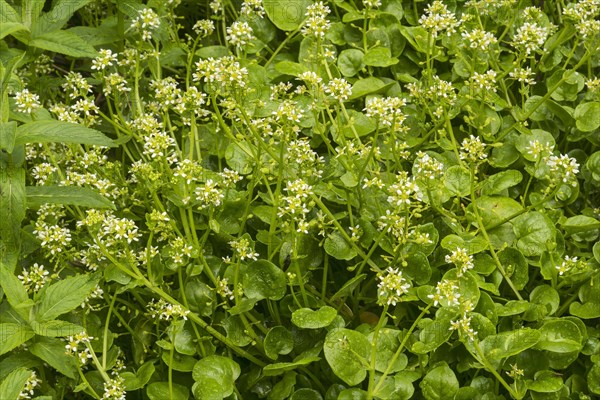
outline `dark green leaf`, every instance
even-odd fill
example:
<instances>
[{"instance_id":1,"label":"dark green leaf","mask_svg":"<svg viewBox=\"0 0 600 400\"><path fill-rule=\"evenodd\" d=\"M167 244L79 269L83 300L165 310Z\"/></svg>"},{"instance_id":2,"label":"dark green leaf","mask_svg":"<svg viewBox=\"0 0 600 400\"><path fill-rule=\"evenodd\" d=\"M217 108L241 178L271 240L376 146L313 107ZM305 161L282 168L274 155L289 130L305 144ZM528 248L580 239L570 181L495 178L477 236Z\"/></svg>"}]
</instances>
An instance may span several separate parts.
<instances>
[{"instance_id":1,"label":"dark green leaf","mask_svg":"<svg viewBox=\"0 0 600 400\"><path fill-rule=\"evenodd\" d=\"M309 364L320 360L320 357L306 357L294 362L287 362L273 363L268 365L263 368L263 374L266 376L276 376L295 369Z\"/></svg>"},{"instance_id":2,"label":"dark green leaf","mask_svg":"<svg viewBox=\"0 0 600 400\"><path fill-rule=\"evenodd\" d=\"M335 231L326 238L324 246L326 252L333 257L340 260L349 260L355 257L357 254L356 250L349 244L339 232Z\"/></svg>"},{"instance_id":3,"label":"dark green leaf","mask_svg":"<svg viewBox=\"0 0 600 400\"><path fill-rule=\"evenodd\" d=\"M516 330L510 331L488 336L482 341L480 345L487 358L498 360L518 354L523 351L536 345L540 339L540 334L537 330L529 328L524 328Z\"/></svg>"},{"instance_id":4,"label":"dark green leaf","mask_svg":"<svg viewBox=\"0 0 600 400\"><path fill-rule=\"evenodd\" d=\"M514 219L513 228L515 234L517 238L517 248L526 256L539 256L546 249L546 245L555 240L555 228L553 223L543 214L537 211L533 211L522 215Z\"/></svg>"},{"instance_id":5,"label":"dark green leaf","mask_svg":"<svg viewBox=\"0 0 600 400\"><path fill-rule=\"evenodd\" d=\"M289 354L293 349L294 344L292 335L289 330L282 326L275 326L268 331L266 335L263 343L266 355L270 358L274 360L278 358L278 355L282 355Z\"/></svg>"},{"instance_id":6,"label":"dark green leaf","mask_svg":"<svg viewBox=\"0 0 600 400\"><path fill-rule=\"evenodd\" d=\"M77 366L75 356L65 354L65 343L63 340L54 338L41 337L36 339L35 343L28 347L31 354L35 355L62 374L73 379L78 375L77 370Z\"/></svg>"},{"instance_id":7,"label":"dark green leaf","mask_svg":"<svg viewBox=\"0 0 600 400\"><path fill-rule=\"evenodd\" d=\"M100 275L96 274L92 275L83 275L73 276L57 282L49 286L43 294L36 311L36 321L41 322L50 321L63 314L71 311L80 306L95 288L100 279Z\"/></svg>"},{"instance_id":8,"label":"dark green leaf","mask_svg":"<svg viewBox=\"0 0 600 400\"><path fill-rule=\"evenodd\" d=\"M276 27L285 31L292 31L298 28L305 19L306 8L313 2L307 0L265 0L263 3L267 16Z\"/></svg>"},{"instance_id":9,"label":"dark green leaf","mask_svg":"<svg viewBox=\"0 0 600 400\"><path fill-rule=\"evenodd\" d=\"M94 48L74 33L69 31L57 30L56 31L45 33L39 36L34 37L29 43L29 45L35 47L46 50L75 57L82 57L95 58L98 54Z\"/></svg>"}]
</instances>

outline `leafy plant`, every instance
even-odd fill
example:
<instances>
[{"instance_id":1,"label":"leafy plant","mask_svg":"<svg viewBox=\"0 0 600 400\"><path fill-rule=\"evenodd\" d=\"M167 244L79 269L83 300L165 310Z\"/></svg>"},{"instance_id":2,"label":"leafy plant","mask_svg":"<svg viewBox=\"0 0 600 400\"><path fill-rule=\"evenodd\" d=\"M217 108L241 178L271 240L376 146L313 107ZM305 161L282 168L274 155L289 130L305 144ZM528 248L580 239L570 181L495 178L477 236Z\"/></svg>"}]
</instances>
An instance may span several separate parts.
<instances>
[{"instance_id":1,"label":"leafy plant","mask_svg":"<svg viewBox=\"0 0 600 400\"><path fill-rule=\"evenodd\" d=\"M366 0L362 2L244 1L80 1L0 1L0 219L0 398L5 399L344 399L582 399L600 395L600 152L599 3L583 0L579 2Z\"/></svg>"}]
</instances>

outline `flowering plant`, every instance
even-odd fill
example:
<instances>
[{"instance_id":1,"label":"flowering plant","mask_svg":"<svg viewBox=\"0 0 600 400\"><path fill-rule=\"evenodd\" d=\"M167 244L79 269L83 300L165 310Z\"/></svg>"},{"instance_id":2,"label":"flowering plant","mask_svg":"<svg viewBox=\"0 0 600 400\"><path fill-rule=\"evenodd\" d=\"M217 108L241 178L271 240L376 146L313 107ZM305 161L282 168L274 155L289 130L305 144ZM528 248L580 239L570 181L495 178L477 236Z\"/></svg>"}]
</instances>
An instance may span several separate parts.
<instances>
[{"instance_id":1,"label":"flowering plant","mask_svg":"<svg viewBox=\"0 0 600 400\"><path fill-rule=\"evenodd\" d=\"M290 399L582 399L600 395L600 24L598 0L530 2L511 0L426 1L366 0L362 2L293 0L196 1L8 1L0 0L0 236L0 399Z\"/></svg>"}]
</instances>

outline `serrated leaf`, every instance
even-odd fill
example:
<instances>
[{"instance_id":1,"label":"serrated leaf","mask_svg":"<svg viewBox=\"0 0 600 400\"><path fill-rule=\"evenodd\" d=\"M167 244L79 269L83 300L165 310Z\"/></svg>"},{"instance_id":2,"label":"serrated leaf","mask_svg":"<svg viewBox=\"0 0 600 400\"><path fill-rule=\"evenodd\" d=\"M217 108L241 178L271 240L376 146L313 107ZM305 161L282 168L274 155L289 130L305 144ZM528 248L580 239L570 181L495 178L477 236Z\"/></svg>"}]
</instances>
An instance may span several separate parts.
<instances>
[{"instance_id":1,"label":"serrated leaf","mask_svg":"<svg viewBox=\"0 0 600 400\"><path fill-rule=\"evenodd\" d=\"M74 57L83 57L94 58L98 56L96 50L73 32L61 30L51 32L35 37L28 43L31 46Z\"/></svg>"},{"instance_id":2,"label":"serrated leaf","mask_svg":"<svg viewBox=\"0 0 600 400\"><path fill-rule=\"evenodd\" d=\"M70 186L26 186L27 206L35 208L48 203L52 204L71 205L93 208L109 208L114 210L115 206L110 200L89 188Z\"/></svg>"},{"instance_id":3,"label":"serrated leaf","mask_svg":"<svg viewBox=\"0 0 600 400\"><path fill-rule=\"evenodd\" d=\"M33 344L29 348L29 352L42 360L62 374L74 380L77 375L77 365L74 357L65 353L65 342L61 339L42 337L38 337Z\"/></svg>"},{"instance_id":4,"label":"serrated leaf","mask_svg":"<svg viewBox=\"0 0 600 400\"><path fill-rule=\"evenodd\" d=\"M27 381L30 377L33 372L24 368L18 368L10 373L4 380L0 385L0 398L8 400L16 400L20 398L20 393L24 387Z\"/></svg>"},{"instance_id":5,"label":"serrated leaf","mask_svg":"<svg viewBox=\"0 0 600 400\"><path fill-rule=\"evenodd\" d=\"M55 31L61 28L66 24L76 11L93 1L94 0L59 0L54 2L51 11L42 14L41 16L32 27L32 33L36 36L40 35L46 32L50 32Z\"/></svg>"},{"instance_id":6,"label":"serrated leaf","mask_svg":"<svg viewBox=\"0 0 600 400\"><path fill-rule=\"evenodd\" d=\"M95 288L100 279L100 274L92 275L80 275L69 277L50 285L42 295L36 311L36 321L41 322L50 321L63 314L71 311L80 306Z\"/></svg>"},{"instance_id":7,"label":"serrated leaf","mask_svg":"<svg viewBox=\"0 0 600 400\"><path fill-rule=\"evenodd\" d=\"M61 142L62 143L76 143L111 147L115 146L115 142L99 131L81 125L54 120L44 120L26 123L18 127L16 132L15 145L29 143Z\"/></svg>"},{"instance_id":8,"label":"serrated leaf","mask_svg":"<svg viewBox=\"0 0 600 400\"><path fill-rule=\"evenodd\" d=\"M0 356L8 352L29 340L34 336L34 332L29 327L25 325L13 323L2 323L0 326Z\"/></svg>"},{"instance_id":9,"label":"serrated leaf","mask_svg":"<svg viewBox=\"0 0 600 400\"><path fill-rule=\"evenodd\" d=\"M49 321L40 323L36 321L32 321L31 325L34 331L38 335L48 337L58 337L73 336L80 333L84 331L84 328L80 326L66 321L58 320Z\"/></svg>"}]
</instances>

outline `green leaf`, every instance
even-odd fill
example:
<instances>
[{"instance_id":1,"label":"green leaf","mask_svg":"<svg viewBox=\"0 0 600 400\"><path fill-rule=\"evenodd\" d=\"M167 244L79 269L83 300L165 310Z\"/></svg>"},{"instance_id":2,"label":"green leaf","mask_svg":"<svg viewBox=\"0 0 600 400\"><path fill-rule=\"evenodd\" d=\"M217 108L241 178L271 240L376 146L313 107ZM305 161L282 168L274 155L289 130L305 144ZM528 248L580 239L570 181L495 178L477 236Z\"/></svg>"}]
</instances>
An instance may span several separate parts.
<instances>
[{"instance_id":1,"label":"green leaf","mask_svg":"<svg viewBox=\"0 0 600 400\"><path fill-rule=\"evenodd\" d=\"M365 67L363 60L364 54L361 50L355 49L346 49L341 51L338 57L337 64L338 68L342 74L346 77L351 77L357 74L359 71Z\"/></svg>"},{"instance_id":2,"label":"green leaf","mask_svg":"<svg viewBox=\"0 0 600 400\"><path fill-rule=\"evenodd\" d=\"M580 103L575 109L574 113L574 117L576 120L576 125L579 130L586 132L590 132L595 130L600 127L600 102L594 102Z\"/></svg>"},{"instance_id":3,"label":"green leaf","mask_svg":"<svg viewBox=\"0 0 600 400\"><path fill-rule=\"evenodd\" d=\"M534 346L539 342L541 335L537 330L529 328L524 328L505 332L494 335L487 336L480 344L482 350L488 359L498 360L518 354L525 350Z\"/></svg>"},{"instance_id":4,"label":"green leaf","mask_svg":"<svg viewBox=\"0 0 600 400\"><path fill-rule=\"evenodd\" d=\"M26 186L27 206L35 208L48 203L52 204L71 205L93 208L110 208L114 210L115 206L111 201L94 190L89 188L69 186Z\"/></svg>"},{"instance_id":5,"label":"green leaf","mask_svg":"<svg viewBox=\"0 0 600 400\"><path fill-rule=\"evenodd\" d=\"M584 303L574 302L570 304L569 309L569 313L574 316L584 319L591 319L600 317L600 301L596 302L588 302Z\"/></svg>"},{"instance_id":6,"label":"green leaf","mask_svg":"<svg viewBox=\"0 0 600 400\"><path fill-rule=\"evenodd\" d=\"M51 32L38 36L34 37L29 43L30 46L78 58L81 57L94 58L98 56L98 54L95 49L81 38L71 31L59 30Z\"/></svg>"},{"instance_id":7,"label":"green leaf","mask_svg":"<svg viewBox=\"0 0 600 400\"><path fill-rule=\"evenodd\" d=\"M400 61L396 58L391 56L391 52L389 48L385 47L376 47L368 50L363 59L364 64L368 66L383 67L387 67L398 63Z\"/></svg>"},{"instance_id":8,"label":"green leaf","mask_svg":"<svg viewBox=\"0 0 600 400\"><path fill-rule=\"evenodd\" d=\"M251 263L246 269L243 276L243 281L244 293L251 299L262 299L266 298L272 300L279 300L286 294L286 277L284 272L279 268L269 261L265 260L259 260Z\"/></svg>"},{"instance_id":9,"label":"green leaf","mask_svg":"<svg viewBox=\"0 0 600 400\"><path fill-rule=\"evenodd\" d=\"M21 345L33 337L34 333L28 326L14 323L2 323L0 326L0 355L2 355Z\"/></svg>"},{"instance_id":10,"label":"green leaf","mask_svg":"<svg viewBox=\"0 0 600 400\"><path fill-rule=\"evenodd\" d=\"M54 120L33 121L22 125L17 128L15 144L55 142L68 143L76 143L111 147L115 147L115 142L99 131L76 124Z\"/></svg>"},{"instance_id":11,"label":"green leaf","mask_svg":"<svg viewBox=\"0 0 600 400\"><path fill-rule=\"evenodd\" d=\"M522 206L512 198L500 196L483 196L476 199L475 203L478 208L479 213L482 219L484 226L488 226L522 211Z\"/></svg>"},{"instance_id":12,"label":"green leaf","mask_svg":"<svg viewBox=\"0 0 600 400\"><path fill-rule=\"evenodd\" d=\"M13 166L5 167L3 164L0 168L0 222L0 236L2 240L0 244L2 268L11 273L14 271L20 252L21 238L21 223L25 215L26 208L25 187L25 170L22 168L17 168ZM5 282L0 282L3 286Z\"/></svg>"},{"instance_id":13,"label":"green leaf","mask_svg":"<svg viewBox=\"0 0 600 400\"><path fill-rule=\"evenodd\" d=\"M0 25L8 22L20 22L20 16L11 5L4 0L0 0L0 10L3 12L0 12Z\"/></svg>"},{"instance_id":14,"label":"green leaf","mask_svg":"<svg viewBox=\"0 0 600 400\"><path fill-rule=\"evenodd\" d=\"M393 365L390 364L400 343L399 336L401 331L387 328L382 328L379 332L377 339L376 350L375 369L380 372L384 372L389 368L388 373L394 373L403 370L407 365L408 361L408 357L403 353L396 357ZM367 338L372 341L375 333L371 333Z\"/></svg>"},{"instance_id":15,"label":"green leaf","mask_svg":"<svg viewBox=\"0 0 600 400\"><path fill-rule=\"evenodd\" d=\"M278 358L278 355L284 355L288 354L293 350L294 344L291 332L283 326L275 326L268 331L266 335L263 343L265 350L265 354L270 358L274 360Z\"/></svg>"},{"instance_id":16,"label":"green leaf","mask_svg":"<svg viewBox=\"0 0 600 400\"><path fill-rule=\"evenodd\" d=\"M36 321L41 322L50 321L63 314L71 311L80 306L95 288L101 278L99 274L91 275L80 275L69 277L50 285L42 295L41 299L36 311Z\"/></svg>"},{"instance_id":17,"label":"green leaf","mask_svg":"<svg viewBox=\"0 0 600 400\"><path fill-rule=\"evenodd\" d=\"M546 307L549 315L553 314L558 310L560 303L560 297L557 291L552 287L548 285L539 285L533 289L533 290L530 294L530 299L531 303L538 304Z\"/></svg>"},{"instance_id":18,"label":"green leaf","mask_svg":"<svg viewBox=\"0 0 600 400\"><path fill-rule=\"evenodd\" d=\"M293 371L287 371L283 376L273 387L273 388L268 395L267 400L283 400L288 399L292 392L296 383L296 379L297 373Z\"/></svg>"},{"instance_id":19,"label":"green leaf","mask_svg":"<svg viewBox=\"0 0 600 400\"><path fill-rule=\"evenodd\" d=\"M560 390L563 385L563 381L559 374L548 370L536 372L534 380L528 380L525 382L527 388L533 391L541 393L554 393Z\"/></svg>"},{"instance_id":20,"label":"green leaf","mask_svg":"<svg viewBox=\"0 0 600 400\"><path fill-rule=\"evenodd\" d=\"M489 177L484 181L482 185L481 190L482 195L501 195L503 191L511 187L518 185L522 181L523 177L522 173L516 170L506 170L493 175Z\"/></svg>"},{"instance_id":21,"label":"green leaf","mask_svg":"<svg viewBox=\"0 0 600 400\"><path fill-rule=\"evenodd\" d=\"M23 30L29 30L26 26L19 22L3 22L1 23L0 24L0 40L7 36L13 34L11 33L17 32Z\"/></svg>"},{"instance_id":22,"label":"green leaf","mask_svg":"<svg viewBox=\"0 0 600 400\"><path fill-rule=\"evenodd\" d=\"M367 338L359 332L353 330L342 328L332 330L327 334L324 346L324 352L326 360L332 369L335 375L349 385L354 386L359 384L366 378L370 349L370 344Z\"/></svg>"},{"instance_id":23,"label":"green leaf","mask_svg":"<svg viewBox=\"0 0 600 400\"><path fill-rule=\"evenodd\" d=\"M37 36L46 32L50 32L55 31L61 28L66 24L76 11L93 1L94 0L59 0L54 2L51 10L43 14L39 19L32 27L32 33Z\"/></svg>"},{"instance_id":24,"label":"green leaf","mask_svg":"<svg viewBox=\"0 0 600 400\"><path fill-rule=\"evenodd\" d=\"M17 124L16 121L7 121L9 122L0 123L0 150L6 150L7 153L12 153L14 148L16 133Z\"/></svg>"},{"instance_id":25,"label":"green leaf","mask_svg":"<svg viewBox=\"0 0 600 400\"><path fill-rule=\"evenodd\" d=\"M308 308L302 308L293 312L291 319L293 324L304 329L319 329L328 326L334 319L337 315L337 311L333 308L329 306L324 306L317 310L312 310Z\"/></svg>"},{"instance_id":26,"label":"green leaf","mask_svg":"<svg viewBox=\"0 0 600 400\"><path fill-rule=\"evenodd\" d=\"M263 3L267 16L276 27L285 31L292 31L300 27L301 23L305 20L306 8L313 2L309 0L265 0Z\"/></svg>"},{"instance_id":27,"label":"green leaf","mask_svg":"<svg viewBox=\"0 0 600 400\"><path fill-rule=\"evenodd\" d=\"M308 357L292 362L287 362L273 363L268 365L263 368L263 374L266 376L274 376L282 374L295 369L299 367L305 366L312 363L320 360L320 357Z\"/></svg>"},{"instance_id":28,"label":"green leaf","mask_svg":"<svg viewBox=\"0 0 600 400\"><path fill-rule=\"evenodd\" d=\"M193 378L195 382L192 389L195 397L199 399L212 400L220 400L232 394L234 390L234 383L240 374L240 368L238 364L231 359L217 355L213 355L204 358L197 362L193 370Z\"/></svg>"},{"instance_id":29,"label":"green leaf","mask_svg":"<svg viewBox=\"0 0 600 400\"><path fill-rule=\"evenodd\" d=\"M447 341L452 334L451 325L451 318L447 316L440 316L433 321L431 321L419 332L419 340L412 345L412 352L419 354L426 354L436 349Z\"/></svg>"},{"instance_id":30,"label":"green leaf","mask_svg":"<svg viewBox=\"0 0 600 400\"><path fill-rule=\"evenodd\" d=\"M18 368L10 373L4 380L0 385L0 399L7 400L16 400L20 398L20 393L24 387L27 381L32 375L32 371L28 370L24 368Z\"/></svg>"},{"instance_id":31,"label":"green leaf","mask_svg":"<svg viewBox=\"0 0 600 400\"><path fill-rule=\"evenodd\" d=\"M457 196L464 197L468 196L470 192L470 172L463 167L456 165L449 168L444 175L443 179L444 185L452 194Z\"/></svg>"},{"instance_id":32,"label":"green leaf","mask_svg":"<svg viewBox=\"0 0 600 400\"><path fill-rule=\"evenodd\" d=\"M27 291L21 282L12 272L7 263L0 261L0 284L9 303L14 310L25 320L29 320L29 311L34 303L29 298Z\"/></svg>"},{"instance_id":33,"label":"green leaf","mask_svg":"<svg viewBox=\"0 0 600 400\"><path fill-rule=\"evenodd\" d=\"M360 283L362 281L366 278L367 274L361 274L354 277L347 281L334 295L330 297L330 301L333 302L339 298L345 297L351 294L351 293Z\"/></svg>"},{"instance_id":34,"label":"green leaf","mask_svg":"<svg viewBox=\"0 0 600 400\"><path fill-rule=\"evenodd\" d=\"M592 393L600 395L600 362L596 362L589 371L587 376L588 388Z\"/></svg>"},{"instance_id":35,"label":"green leaf","mask_svg":"<svg viewBox=\"0 0 600 400\"><path fill-rule=\"evenodd\" d=\"M352 87L352 95L350 96L350 100L360 98L369 94L381 93L385 93L394 83L390 83L386 84L380 79L373 77L367 77L369 78L360 79L355 82Z\"/></svg>"},{"instance_id":36,"label":"green leaf","mask_svg":"<svg viewBox=\"0 0 600 400\"><path fill-rule=\"evenodd\" d=\"M84 331L84 328L80 326L66 321L58 320L54 320L41 323L34 321L31 324L35 334L48 337L56 337L73 336L80 333Z\"/></svg>"},{"instance_id":37,"label":"green leaf","mask_svg":"<svg viewBox=\"0 0 600 400\"><path fill-rule=\"evenodd\" d=\"M302 74L309 70L302 64L289 61L280 61L275 66L275 70L283 74L299 77Z\"/></svg>"},{"instance_id":38,"label":"green leaf","mask_svg":"<svg viewBox=\"0 0 600 400\"><path fill-rule=\"evenodd\" d=\"M150 400L187 400L189 397L189 391L187 387L175 383L169 384L169 382L152 382L146 389L146 394ZM172 386L172 391L170 389Z\"/></svg>"},{"instance_id":39,"label":"green leaf","mask_svg":"<svg viewBox=\"0 0 600 400\"><path fill-rule=\"evenodd\" d=\"M135 374L131 372L127 371L120 374L123 379L124 377L124 383L127 391L131 391L141 389L147 384L154 373L155 369L153 361L149 361L140 366Z\"/></svg>"},{"instance_id":40,"label":"green leaf","mask_svg":"<svg viewBox=\"0 0 600 400\"><path fill-rule=\"evenodd\" d=\"M594 218L588 216L582 215L579 215L568 218L562 225L563 227L568 234L583 232L600 228L600 221Z\"/></svg>"},{"instance_id":41,"label":"green leaf","mask_svg":"<svg viewBox=\"0 0 600 400\"><path fill-rule=\"evenodd\" d=\"M528 282L528 272L529 270L527 260L520 251L511 247L509 247L498 253L498 257L508 276L514 284L516 288L520 290L523 289Z\"/></svg>"},{"instance_id":42,"label":"green leaf","mask_svg":"<svg viewBox=\"0 0 600 400\"><path fill-rule=\"evenodd\" d=\"M339 232L336 231L331 234L325 239L324 248L327 253L333 257L339 260L350 260L356 256L357 252L354 247L349 244Z\"/></svg>"},{"instance_id":43,"label":"green leaf","mask_svg":"<svg viewBox=\"0 0 600 400\"><path fill-rule=\"evenodd\" d=\"M541 336L539 341L534 348L541 350L545 350L557 353L562 353L577 352L581 350L583 337L579 328L574 322L564 319L556 319L545 322L539 330Z\"/></svg>"},{"instance_id":44,"label":"green leaf","mask_svg":"<svg viewBox=\"0 0 600 400\"><path fill-rule=\"evenodd\" d=\"M35 342L29 348L29 352L42 360L62 374L74 380L77 375L78 375L77 370L78 369L75 357L70 355L65 354L65 342L61 339L42 337L38 337Z\"/></svg>"},{"instance_id":45,"label":"green leaf","mask_svg":"<svg viewBox=\"0 0 600 400\"><path fill-rule=\"evenodd\" d=\"M539 256L546 248L546 244L555 241L555 229L554 225L550 219L540 212L534 211L521 215L513 220L513 229L517 239L517 248L526 256Z\"/></svg>"},{"instance_id":46,"label":"green leaf","mask_svg":"<svg viewBox=\"0 0 600 400\"><path fill-rule=\"evenodd\" d=\"M424 398L428 400L438 400L453 399L459 388L459 383L453 371L445 363L429 371L420 384Z\"/></svg>"}]
</instances>

